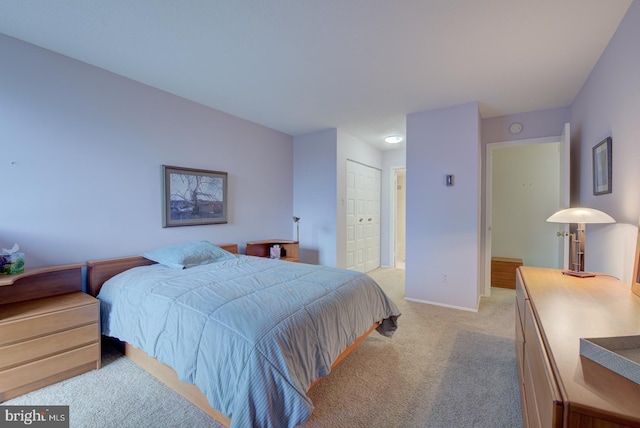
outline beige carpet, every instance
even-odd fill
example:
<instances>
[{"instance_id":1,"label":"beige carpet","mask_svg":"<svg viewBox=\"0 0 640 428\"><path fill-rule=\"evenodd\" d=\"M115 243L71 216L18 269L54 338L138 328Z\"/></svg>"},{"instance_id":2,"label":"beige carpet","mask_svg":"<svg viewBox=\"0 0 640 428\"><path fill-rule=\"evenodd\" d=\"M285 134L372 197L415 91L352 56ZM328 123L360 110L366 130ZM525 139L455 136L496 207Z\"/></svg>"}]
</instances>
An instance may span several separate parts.
<instances>
[{"instance_id":1,"label":"beige carpet","mask_svg":"<svg viewBox=\"0 0 640 428\"><path fill-rule=\"evenodd\" d=\"M492 297L483 299L478 313L404 301L404 270L380 269L370 273L402 310L402 315L399 319L399 328L391 340L374 333L340 364L329 377L312 389L309 394L316 408L304 427L522 427L514 347L515 290L492 288Z\"/></svg>"},{"instance_id":2,"label":"beige carpet","mask_svg":"<svg viewBox=\"0 0 640 428\"><path fill-rule=\"evenodd\" d=\"M399 329L391 340L374 332L331 373L308 393L315 406L315 411L302 427L517 427L522 426L517 382L514 345L514 290L493 289L491 297L482 300L479 313L475 313L404 301L404 271L396 269L379 269L371 273L400 308L403 314L399 319ZM203 413L125 358L108 349L104 355L103 368L8 401L4 405L70 405L71 427L220 427Z\"/></svg>"}]
</instances>

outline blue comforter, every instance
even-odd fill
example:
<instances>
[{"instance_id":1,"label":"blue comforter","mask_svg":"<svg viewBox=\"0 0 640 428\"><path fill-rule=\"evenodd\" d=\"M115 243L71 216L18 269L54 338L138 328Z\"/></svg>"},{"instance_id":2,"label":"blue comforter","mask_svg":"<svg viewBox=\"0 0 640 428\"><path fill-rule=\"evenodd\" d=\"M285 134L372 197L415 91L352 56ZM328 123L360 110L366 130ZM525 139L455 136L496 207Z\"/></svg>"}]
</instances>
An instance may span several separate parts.
<instances>
[{"instance_id":1,"label":"blue comforter","mask_svg":"<svg viewBox=\"0 0 640 428\"><path fill-rule=\"evenodd\" d=\"M234 427L291 427L302 423L312 412L313 406L306 393L313 381L328 374L337 356L375 323L386 320L378 330L389 337L401 312L369 276L353 271L246 256L239 256L233 259L182 270L169 269L160 265L144 266L125 271L106 282L99 293L103 334L128 342L175 369L181 380L198 386L213 407L230 418Z\"/></svg>"}]
</instances>

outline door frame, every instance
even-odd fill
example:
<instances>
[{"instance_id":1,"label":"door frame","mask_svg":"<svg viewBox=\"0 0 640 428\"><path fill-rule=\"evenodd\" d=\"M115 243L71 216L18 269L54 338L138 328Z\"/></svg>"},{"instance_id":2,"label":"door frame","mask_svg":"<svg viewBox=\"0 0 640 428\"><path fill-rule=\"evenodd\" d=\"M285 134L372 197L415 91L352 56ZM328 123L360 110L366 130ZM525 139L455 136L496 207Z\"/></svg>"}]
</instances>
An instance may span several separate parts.
<instances>
[{"instance_id":1,"label":"door frame","mask_svg":"<svg viewBox=\"0 0 640 428\"><path fill-rule=\"evenodd\" d=\"M389 258L391 266L389 267L395 268L396 264L396 258L397 236L396 230L397 198L397 183L396 179L398 170L405 170L405 187L406 185L406 166L391 166L389 170L390 170L389 178L390 182L390 201L391 205L389 211ZM405 198L406 196L406 187L405 189Z\"/></svg>"},{"instance_id":2,"label":"door frame","mask_svg":"<svg viewBox=\"0 0 640 428\"><path fill-rule=\"evenodd\" d=\"M485 245L484 252L485 256L484 271L484 296L490 296L491 292L491 251L492 245L491 228L492 184L492 153L494 149L508 147L560 142L564 147L565 141L564 134L556 136L526 139L500 142L490 143L486 143L485 164L485 191L486 195L485 202ZM561 178L563 176L561 171Z\"/></svg>"}]
</instances>

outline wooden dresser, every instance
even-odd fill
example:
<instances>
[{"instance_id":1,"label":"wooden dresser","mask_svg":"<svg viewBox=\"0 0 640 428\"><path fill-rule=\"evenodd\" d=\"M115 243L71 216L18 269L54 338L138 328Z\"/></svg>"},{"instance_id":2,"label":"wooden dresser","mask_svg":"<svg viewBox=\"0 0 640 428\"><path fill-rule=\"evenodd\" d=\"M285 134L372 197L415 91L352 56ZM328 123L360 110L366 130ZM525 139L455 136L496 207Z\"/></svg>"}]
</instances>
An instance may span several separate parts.
<instances>
[{"instance_id":1,"label":"wooden dresser","mask_svg":"<svg viewBox=\"0 0 640 428\"><path fill-rule=\"evenodd\" d=\"M524 427L590 427L595 428L640 427L640 386L580 355L580 338L640 335L640 297L632 293L629 285L608 276L598 276L591 278L577 278L565 275L560 270L529 267L519 267L516 279L516 351Z\"/></svg>"},{"instance_id":2,"label":"wooden dresser","mask_svg":"<svg viewBox=\"0 0 640 428\"><path fill-rule=\"evenodd\" d=\"M26 269L23 274L0 276L0 402L100 367L101 355L98 300L82 292L82 264L68 265Z\"/></svg>"}]
</instances>

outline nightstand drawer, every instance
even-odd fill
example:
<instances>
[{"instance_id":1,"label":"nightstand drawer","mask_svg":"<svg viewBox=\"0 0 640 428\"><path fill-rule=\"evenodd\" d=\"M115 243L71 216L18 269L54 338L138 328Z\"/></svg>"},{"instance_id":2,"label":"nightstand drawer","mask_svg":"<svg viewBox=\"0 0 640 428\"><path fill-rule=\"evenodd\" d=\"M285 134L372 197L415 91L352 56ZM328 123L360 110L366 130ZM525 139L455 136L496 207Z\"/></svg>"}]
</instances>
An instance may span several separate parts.
<instances>
[{"instance_id":1,"label":"nightstand drawer","mask_svg":"<svg viewBox=\"0 0 640 428\"><path fill-rule=\"evenodd\" d=\"M91 304L48 313L38 314L34 316L6 321L0 317L0 346L6 346L14 343L65 330L88 324L97 322L99 315L99 306L96 299Z\"/></svg>"},{"instance_id":2,"label":"nightstand drawer","mask_svg":"<svg viewBox=\"0 0 640 428\"><path fill-rule=\"evenodd\" d=\"M97 368L100 354L100 344L97 343L56 355L24 365L5 370L0 372L0 403L19 395L60 381Z\"/></svg>"},{"instance_id":3,"label":"nightstand drawer","mask_svg":"<svg viewBox=\"0 0 640 428\"><path fill-rule=\"evenodd\" d=\"M100 334L98 323L88 325L54 334L11 345L0 347L0 371L13 367L24 364L72 349L97 342Z\"/></svg>"},{"instance_id":4,"label":"nightstand drawer","mask_svg":"<svg viewBox=\"0 0 640 428\"><path fill-rule=\"evenodd\" d=\"M27 268L24 273L0 278L0 402L4 401L86 372L100 368L101 362L100 309L98 300L82 291L82 264Z\"/></svg>"}]
</instances>

